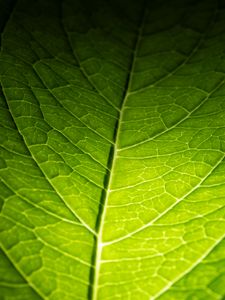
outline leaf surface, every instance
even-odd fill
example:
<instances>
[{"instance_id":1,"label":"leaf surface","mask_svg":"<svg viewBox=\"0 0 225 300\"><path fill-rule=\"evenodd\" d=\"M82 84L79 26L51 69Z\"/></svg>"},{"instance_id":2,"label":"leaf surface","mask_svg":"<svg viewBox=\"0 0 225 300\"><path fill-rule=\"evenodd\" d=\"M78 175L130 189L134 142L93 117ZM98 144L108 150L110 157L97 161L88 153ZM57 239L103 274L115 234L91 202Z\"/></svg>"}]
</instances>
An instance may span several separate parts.
<instances>
[{"instance_id":1,"label":"leaf surface","mask_svg":"<svg viewBox=\"0 0 225 300\"><path fill-rule=\"evenodd\" d=\"M37 1L19 0L8 18L10 9L3 15L0 63L0 174L1 240L0 263L0 299L51 300L91 299L170 300L213 300L225 298L225 244L224 240L225 166L225 83L225 8L222 1L160 1L92 1Z\"/></svg>"}]
</instances>

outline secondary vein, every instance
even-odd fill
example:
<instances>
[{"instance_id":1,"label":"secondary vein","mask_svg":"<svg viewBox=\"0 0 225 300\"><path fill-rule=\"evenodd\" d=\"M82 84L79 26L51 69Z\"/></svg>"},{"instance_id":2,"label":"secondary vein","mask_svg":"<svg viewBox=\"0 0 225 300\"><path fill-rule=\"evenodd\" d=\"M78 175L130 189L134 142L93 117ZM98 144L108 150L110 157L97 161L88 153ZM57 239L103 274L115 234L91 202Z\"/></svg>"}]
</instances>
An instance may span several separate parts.
<instances>
[{"instance_id":1,"label":"secondary vein","mask_svg":"<svg viewBox=\"0 0 225 300\"><path fill-rule=\"evenodd\" d=\"M71 207L71 206L66 203L62 195L61 194L55 187L52 183L52 182L47 176L43 170L35 157L32 152L30 148L31 148L27 143L24 136L23 135L17 124L16 119L13 113L12 112L9 102L5 96L4 89L0 84L0 89L1 89L5 98L5 102L10 113L14 124L18 132L21 139L32 159L41 172L43 176L48 183L49 185L55 192L62 202L74 216L83 226L85 228L91 233L95 236L96 234L96 232L87 224L85 222Z\"/></svg>"}]
</instances>

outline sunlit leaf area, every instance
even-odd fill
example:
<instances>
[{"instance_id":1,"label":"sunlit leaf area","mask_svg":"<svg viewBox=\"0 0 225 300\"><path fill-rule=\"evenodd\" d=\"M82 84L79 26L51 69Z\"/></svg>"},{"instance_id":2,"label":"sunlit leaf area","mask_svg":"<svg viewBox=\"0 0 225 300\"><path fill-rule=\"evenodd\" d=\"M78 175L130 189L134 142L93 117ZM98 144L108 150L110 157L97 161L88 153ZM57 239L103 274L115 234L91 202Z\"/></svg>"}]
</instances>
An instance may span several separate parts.
<instances>
[{"instance_id":1,"label":"sunlit leaf area","mask_svg":"<svg viewBox=\"0 0 225 300\"><path fill-rule=\"evenodd\" d=\"M0 0L0 28L1 32L0 73L0 300L225 300L225 294L225 2L221 0L151 0L92 0Z\"/></svg>"}]
</instances>

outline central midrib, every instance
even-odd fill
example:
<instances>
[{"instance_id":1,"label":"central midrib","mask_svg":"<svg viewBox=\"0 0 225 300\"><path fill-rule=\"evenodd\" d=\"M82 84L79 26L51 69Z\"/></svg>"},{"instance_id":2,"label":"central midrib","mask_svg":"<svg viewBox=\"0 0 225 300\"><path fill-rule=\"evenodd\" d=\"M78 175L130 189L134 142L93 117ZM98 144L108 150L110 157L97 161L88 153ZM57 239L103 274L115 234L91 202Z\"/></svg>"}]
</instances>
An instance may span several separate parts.
<instances>
[{"instance_id":1,"label":"central midrib","mask_svg":"<svg viewBox=\"0 0 225 300\"><path fill-rule=\"evenodd\" d=\"M91 278L91 284L89 296L90 300L97 300L98 298L99 275L100 271L102 251L104 246L102 238L103 238L103 234L104 224L108 201L111 190L112 181L117 155L118 144L119 136L125 108L130 89L132 78L133 70L134 72L135 61L139 47L145 20L146 8L146 1L144 0L143 7L140 17L137 34L134 43L133 48L133 52L126 82L125 91L119 112L117 124L115 125L114 138L114 143L112 146L109 156L108 164L109 170L107 174L106 174L104 190L102 195L101 204L102 209L99 210L99 215L97 219L97 233L95 247L95 251L93 257L93 270Z\"/></svg>"}]
</instances>

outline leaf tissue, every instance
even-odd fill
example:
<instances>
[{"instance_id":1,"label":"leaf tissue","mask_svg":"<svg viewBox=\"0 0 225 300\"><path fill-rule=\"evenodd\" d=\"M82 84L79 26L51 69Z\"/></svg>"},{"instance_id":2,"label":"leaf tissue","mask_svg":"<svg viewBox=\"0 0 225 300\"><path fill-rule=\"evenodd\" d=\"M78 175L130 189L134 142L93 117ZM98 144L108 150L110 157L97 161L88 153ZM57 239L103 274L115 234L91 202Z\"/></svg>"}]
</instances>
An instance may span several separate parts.
<instances>
[{"instance_id":1,"label":"leaf tissue","mask_svg":"<svg viewBox=\"0 0 225 300\"><path fill-rule=\"evenodd\" d=\"M154 0L150 1L88 0L19 0L15 1L0 1L1 50L0 55L0 211L0 300L209 300L225 300L225 67L225 1L203 0Z\"/></svg>"}]
</instances>

